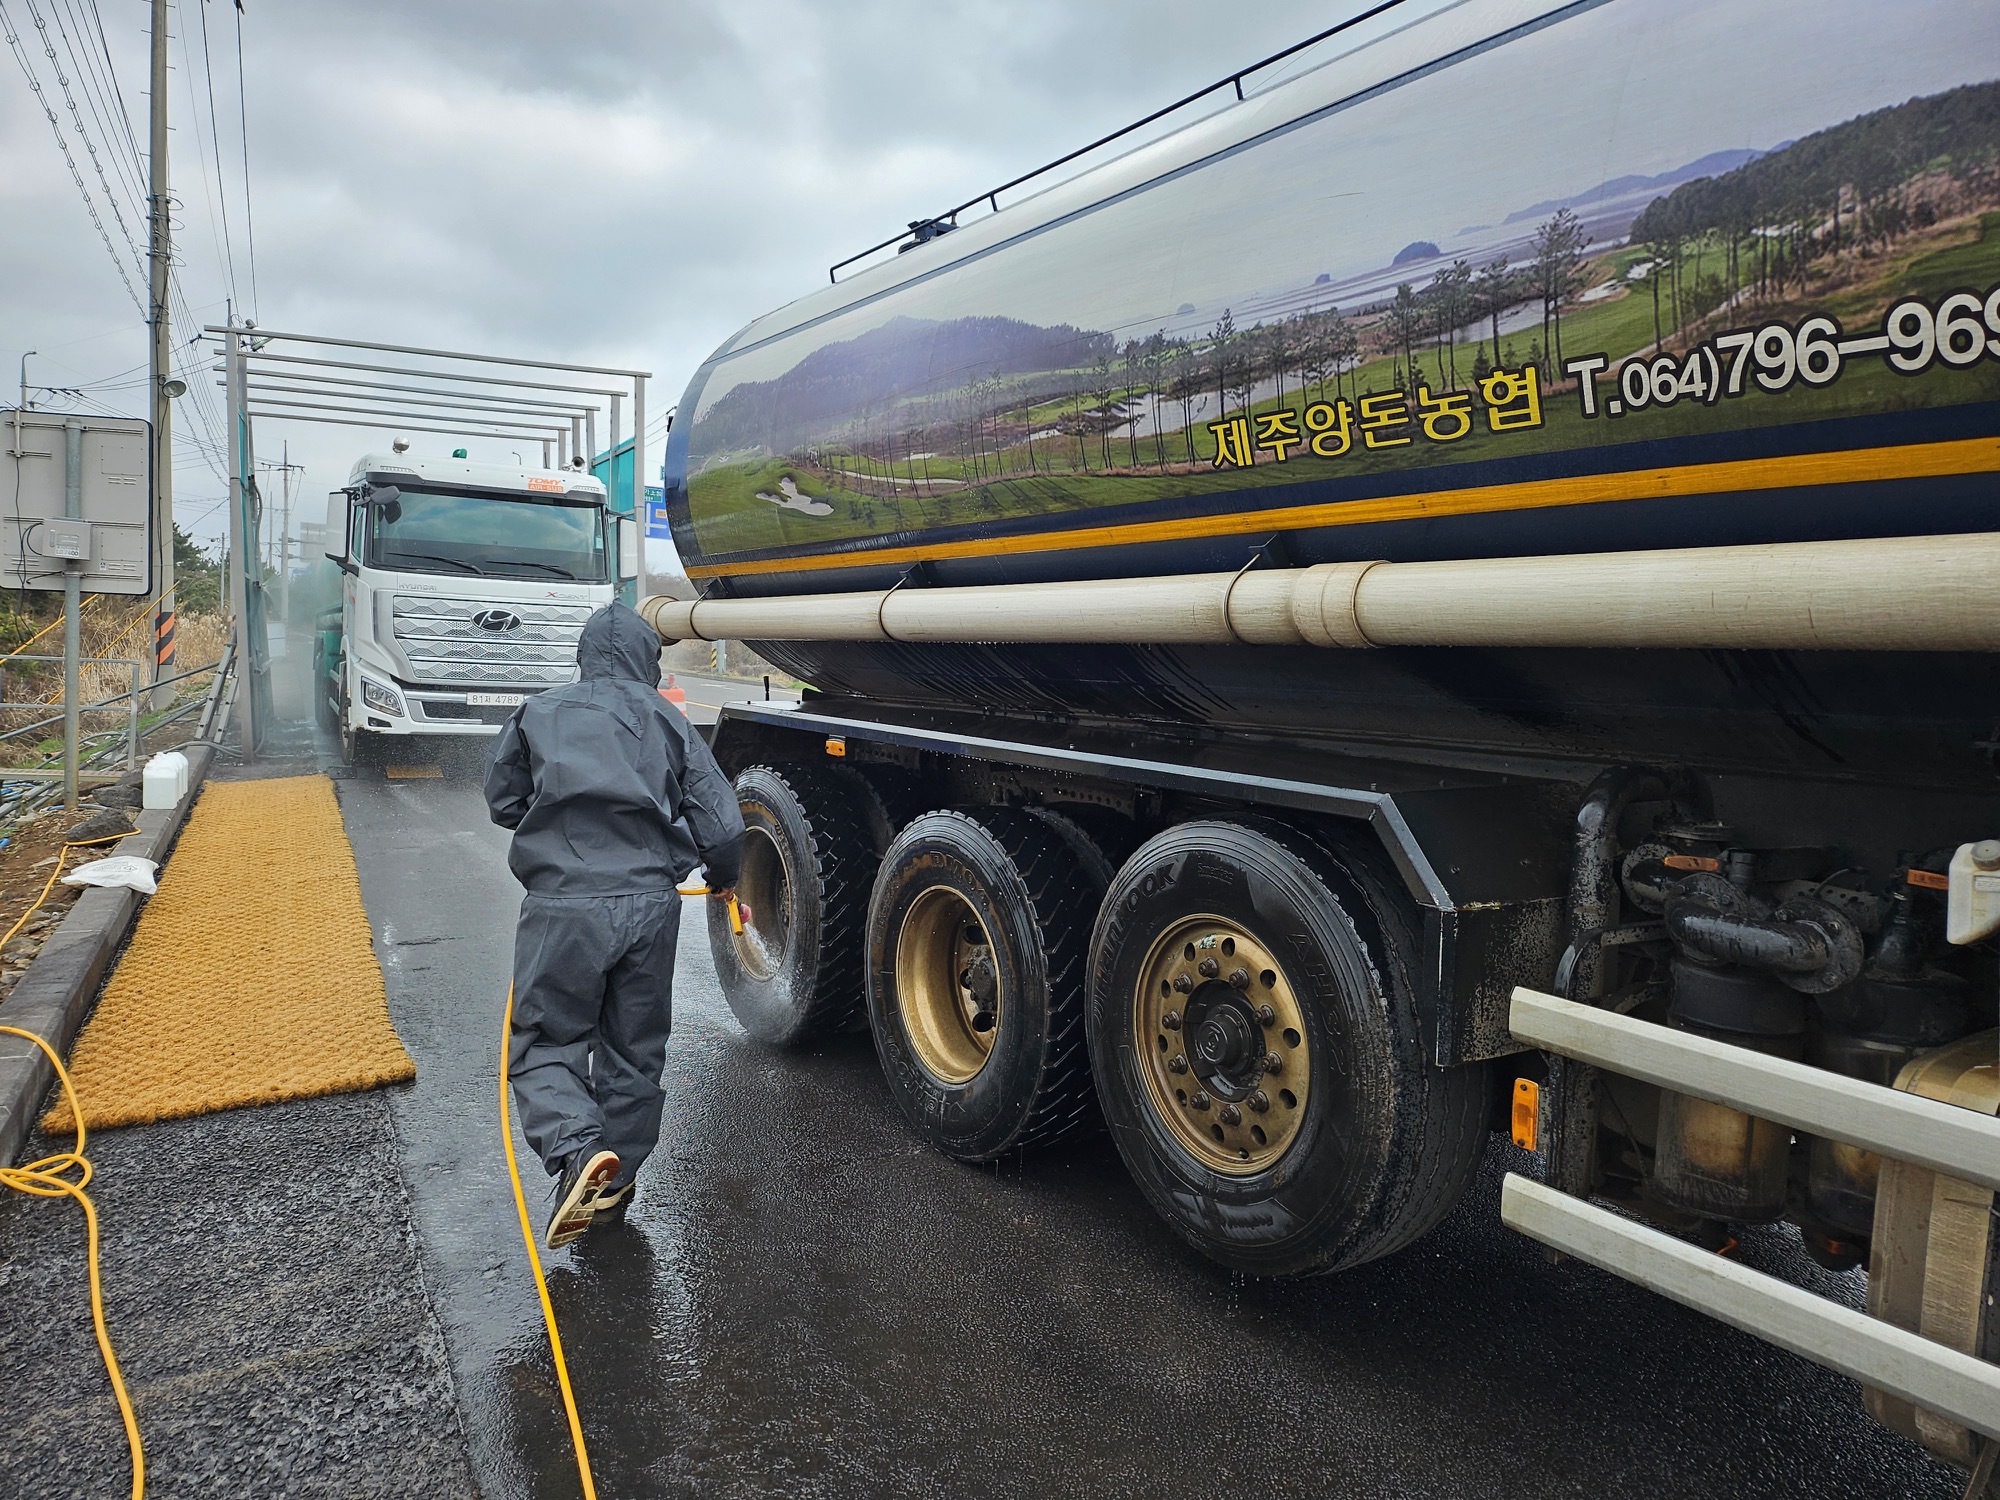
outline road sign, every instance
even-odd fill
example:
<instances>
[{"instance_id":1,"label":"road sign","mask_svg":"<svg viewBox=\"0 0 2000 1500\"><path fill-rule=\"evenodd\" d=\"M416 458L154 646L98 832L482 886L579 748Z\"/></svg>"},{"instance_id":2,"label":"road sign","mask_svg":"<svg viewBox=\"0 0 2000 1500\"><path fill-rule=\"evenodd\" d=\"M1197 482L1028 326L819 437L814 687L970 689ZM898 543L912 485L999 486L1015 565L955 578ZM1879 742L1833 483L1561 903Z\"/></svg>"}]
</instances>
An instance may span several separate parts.
<instances>
[{"instance_id":1,"label":"road sign","mask_svg":"<svg viewBox=\"0 0 2000 1500\"><path fill-rule=\"evenodd\" d=\"M0 410L0 587L63 590L66 572L73 569L83 592L146 596L151 590L151 426L145 420L27 410ZM79 474L71 476L67 470L72 452L80 458ZM81 443L72 448L66 433L79 428Z\"/></svg>"},{"instance_id":2,"label":"road sign","mask_svg":"<svg viewBox=\"0 0 2000 1500\"><path fill-rule=\"evenodd\" d=\"M671 532L662 487L648 486L645 490L645 534L648 539L671 540Z\"/></svg>"}]
</instances>

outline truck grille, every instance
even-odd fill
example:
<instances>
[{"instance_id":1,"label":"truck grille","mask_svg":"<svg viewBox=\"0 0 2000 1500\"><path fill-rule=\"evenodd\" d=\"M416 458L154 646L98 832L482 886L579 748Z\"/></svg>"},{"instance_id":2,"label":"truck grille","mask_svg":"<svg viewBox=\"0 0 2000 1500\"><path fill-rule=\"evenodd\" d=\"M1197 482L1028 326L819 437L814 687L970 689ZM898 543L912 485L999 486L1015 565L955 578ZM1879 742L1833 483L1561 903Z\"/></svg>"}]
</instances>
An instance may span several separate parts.
<instances>
[{"instance_id":1,"label":"truck grille","mask_svg":"<svg viewBox=\"0 0 2000 1500\"><path fill-rule=\"evenodd\" d=\"M416 595L396 595L393 600L393 634L409 664L414 681L461 684L558 685L575 680L577 644L581 629L595 608L586 604L542 604L501 600L446 599ZM474 623L473 617L487 611L505 611L520 619L520 625L508 631L490 631Z\"/></svg>"}]
</instances>

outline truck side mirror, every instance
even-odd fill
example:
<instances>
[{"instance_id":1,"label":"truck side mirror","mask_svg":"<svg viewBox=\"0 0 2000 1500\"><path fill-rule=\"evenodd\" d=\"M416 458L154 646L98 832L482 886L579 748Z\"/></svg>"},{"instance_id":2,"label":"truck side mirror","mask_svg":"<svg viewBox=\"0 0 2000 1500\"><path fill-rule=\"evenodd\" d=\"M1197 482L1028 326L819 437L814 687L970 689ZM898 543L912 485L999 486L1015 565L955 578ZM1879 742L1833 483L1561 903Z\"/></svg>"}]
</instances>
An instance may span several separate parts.
<instances>
[{"instance_id":1,"label":"truck side mirror","mask_svg":"<svg viewBox=\"0 0 2000 1500\"><path fill-rule=\"evenodd\" d=\"M618 582L623 582L637 579L641 572L641 541L639 529L633 517L618 514L614 518L617 528L617 558Z\"/></svg>"}]
</instances>

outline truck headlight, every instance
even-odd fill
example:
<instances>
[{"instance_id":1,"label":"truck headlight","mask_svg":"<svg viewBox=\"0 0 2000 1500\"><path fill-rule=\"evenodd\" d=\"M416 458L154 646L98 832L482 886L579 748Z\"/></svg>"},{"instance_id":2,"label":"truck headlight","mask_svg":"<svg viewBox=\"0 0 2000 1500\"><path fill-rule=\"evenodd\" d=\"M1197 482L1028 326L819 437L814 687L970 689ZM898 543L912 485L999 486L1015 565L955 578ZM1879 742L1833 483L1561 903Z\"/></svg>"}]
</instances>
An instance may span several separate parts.
<instances>
[{"instance_id":1,"label":"truck headlight","mask_svg":"<svg viewBox=\"0 0 2000 1500\"><path fill-rule=\"evenodd\" d=\"M404 716L405 711L399 692L364 676L361 681L363 703L369 708L398 717Z\"/></svg>"}]
</instances>

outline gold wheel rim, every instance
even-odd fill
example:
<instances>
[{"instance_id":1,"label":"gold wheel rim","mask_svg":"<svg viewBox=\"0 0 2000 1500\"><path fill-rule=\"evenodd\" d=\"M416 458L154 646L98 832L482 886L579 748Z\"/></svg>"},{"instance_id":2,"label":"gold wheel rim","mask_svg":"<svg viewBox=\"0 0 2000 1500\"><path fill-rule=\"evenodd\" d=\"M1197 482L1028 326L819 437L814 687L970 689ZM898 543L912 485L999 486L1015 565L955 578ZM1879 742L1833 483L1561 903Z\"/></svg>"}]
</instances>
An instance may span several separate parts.
<instances>
[{"instance_id":1,"label":"gold wheel rim","mask_svg":"<svg viewBox=\"0 0 2000 1500\"><path fill-rule=\"evenodd\" d=\"M1136 1054L1154 1112L1177 1144L1206 1168L1221 1175L1247 1177L1269 1170L1296 1141L1304 1117L1312 1073L1303 1009L1283 968L1264 945L1238 923L1202 914L1176 924L1155 941L1140 970L1132 1010Z\"/></svg>"},{"instance_id":2,"label":"gold wheel rim","mask_svg":"<svg viewBox=\"0 0 2000 1500\"><path fill-rule=\"evenodd\" d=\"M895 999L903 1027L921 1064L938 1079L953 1086L968 1082L982 1070L991 1055L999 1027L999 993L990 935L976 912L958 892L947 887L933 887L922 892L909 906L897 936L894 959Z\"/></svg>"},{"instance_id":3,"label":"gold wheel rim","mask_svg":"<svg viewBox=\"0 0 2000 1500\"><path fill-rule=\"evenodd\" d=\"M781 844L763 827L752 824L746 827L741 866L737 887L742 902L750 909L742 931L731 938L739 966L756 980L769 981L782 967L790 936L790 873Z\"/></svg>"}]
</instances>

